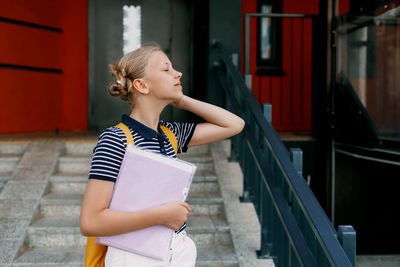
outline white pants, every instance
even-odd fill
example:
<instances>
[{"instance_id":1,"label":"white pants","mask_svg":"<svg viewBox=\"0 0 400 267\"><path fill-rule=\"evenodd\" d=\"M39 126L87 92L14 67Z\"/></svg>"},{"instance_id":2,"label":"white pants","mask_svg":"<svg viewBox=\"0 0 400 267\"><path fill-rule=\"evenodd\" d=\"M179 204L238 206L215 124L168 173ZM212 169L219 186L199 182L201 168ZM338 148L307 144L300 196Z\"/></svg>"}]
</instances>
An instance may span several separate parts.
<instances>
[{"instance_id":1,"label":"white pants","mask_svg":"<svg viewBox=\"0 0 400 267\"><path fill-rule=\"evenodd\" d=\"M184 230L178 234L173 233L169 256L167 260L162 261L147 257L111 247L108 247L107 254L105 260L105 266L108 267L173 267L194 267L196 262L197 253L195 244L186 234L185 230Z\"/></svg>"}]
</instances>

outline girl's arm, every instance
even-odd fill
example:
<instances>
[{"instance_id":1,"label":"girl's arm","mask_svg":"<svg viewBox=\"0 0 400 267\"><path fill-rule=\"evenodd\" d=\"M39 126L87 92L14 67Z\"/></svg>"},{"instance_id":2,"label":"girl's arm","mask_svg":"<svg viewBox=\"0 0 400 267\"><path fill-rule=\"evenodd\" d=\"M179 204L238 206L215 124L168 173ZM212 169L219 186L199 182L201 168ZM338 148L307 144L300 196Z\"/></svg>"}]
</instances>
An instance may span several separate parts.
<instances>
[{"instance_id":1,"label":"girl's arm","mask_svg":"<svg viewBox=\"0 0 400 267\"><path fill-rule=\"evenodd\" d=\"M195 146L202 145L228 138L241 132L245 124L244 120L236 115L222 108L205 102L194 99L185 95L183 95L181 99L171 104L174 106L191 112L203 118L206 122L197 124L197 125L188 146Z\"/></svg>"},{"instance_id":2,"label":"girl's arm","mask_svg":"<svg viewBox=\"0 0 400 267\"><path fill-rule=\"evenodd\" d=\"M162 224L174 230L178 230L187 220L187 216L190 210L189 204L182 202L171 202L161 206L138 212L123 212L108 209L109 204L114 186L114 182L93 179L89 179L85 194L83 199L80 217L80 225L81 233L86 236L104 236L120 234L156 225Z\"/></svg>"}]
</instances>

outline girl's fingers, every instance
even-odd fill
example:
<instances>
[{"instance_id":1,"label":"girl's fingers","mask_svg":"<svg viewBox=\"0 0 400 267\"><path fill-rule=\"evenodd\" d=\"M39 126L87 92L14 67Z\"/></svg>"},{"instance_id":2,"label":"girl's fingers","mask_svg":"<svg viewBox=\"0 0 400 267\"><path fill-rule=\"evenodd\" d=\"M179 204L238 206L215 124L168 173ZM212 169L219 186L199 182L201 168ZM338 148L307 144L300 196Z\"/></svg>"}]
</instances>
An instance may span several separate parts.
<instances>
[{"instance_id":1,"label":"girl's fingers","mask_svg":"<svg viewBox=\"0 0 400 267\"><path fill-rule=\"evenodd\" d=\"M191 208L188 203L184 202L181 202L181 205L185 207L188 211L191 211Z\"/></svg>"}]
</instances>

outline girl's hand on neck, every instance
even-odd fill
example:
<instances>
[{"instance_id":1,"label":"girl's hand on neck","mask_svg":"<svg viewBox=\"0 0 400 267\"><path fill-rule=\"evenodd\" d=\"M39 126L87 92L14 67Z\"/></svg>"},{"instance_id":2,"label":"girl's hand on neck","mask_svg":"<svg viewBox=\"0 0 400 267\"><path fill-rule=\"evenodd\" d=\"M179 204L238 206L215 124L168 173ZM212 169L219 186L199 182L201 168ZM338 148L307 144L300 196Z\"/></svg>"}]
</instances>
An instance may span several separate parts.
<instances>
[{"instance_id":1,"label":"girl's hand on neck","mask_svg":"<svg viewBox=\"0 0 400 267\"><path fill-rule=\"evenodd\" d=\"M182 94L182 96L178 99L170 103L170 105L171 105L177 108L181 108L182 110L184 103L184 98L187 97L186 95Z\"/></svg>"}]
</instances>

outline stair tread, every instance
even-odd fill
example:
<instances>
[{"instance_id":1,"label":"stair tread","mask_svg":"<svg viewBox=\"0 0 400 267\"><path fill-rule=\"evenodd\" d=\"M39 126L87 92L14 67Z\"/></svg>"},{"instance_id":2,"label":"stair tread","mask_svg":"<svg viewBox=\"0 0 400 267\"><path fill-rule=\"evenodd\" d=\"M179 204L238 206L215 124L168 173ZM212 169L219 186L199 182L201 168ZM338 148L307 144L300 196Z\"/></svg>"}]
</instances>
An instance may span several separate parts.
<instances>
[{"instance_id":1,"label":"stair tread","mask_svg":"<svg viewBox=\"0 0 400 267\"><path fill-rule=\"evenodd\" d=\"M51 192L42 197L41 202L42 205L80 205L83 198L83 194L71 194L57 193L59 192L53 193ZM222 198L218 192L212 192L210 193L206 192L202 192L198 193L194 192L189 194L187 200L188 203L219 203L223 201Z\"/></svg>"},{"instance_id":2,"label":"stair tread","mask_svg":"<svg viewBox=\"0 0 400 267\"><path fill-rule=\"evenodd\" d=\"M185 156L180 156L178 157L179 159L195 163L210 163L214 162L212 156L208 155L183 155ZM92 159L92 157L87 155L65 155L59 157L59 161L62 162L80 162L78 163L90 162Z\"/></svg>"},{"instance_id":3,"label":"stair tread","mask_svg":"<svg viewBox=\"0 0 400 267\"><path fill-rule=\"evenodd\" d=\"M83 248L34 248L27 250L15 260L14 267L16 263L21 265L30 263L35 264L62 264L62 266L69 266L65 264L76 264L81 266L84 260L84 256L85 252Z\"/></svg>"},{"instance_id":4,"label":"stair tread","mask_svg":"<svg viewBox=\"0 0 400 267\"><path fill-rule=\"evenodd\" d=\"M58 174L52 176L48 179L53 183L81 183L87 183L88 179L88 175L87 174L83 175L84 174L80 175L79 174L75 175L67 175L62 173L58 173ZM215 174L203 175L199 175L195 174L193 178L193 182L216 182L217 178Z\"/></svg>"},{"instance_id":5,"label":"stair tread","mask_svg":"<svg viewBox=\"0 0 400 267\"><path fill-rule=\"evenodd\" d=\"M48 266L58 266L62 264L62 266L78 266L83 264L84 260L85 248L31 248L22 253L15 261L13 266L25 266L33 264L40 264ZM216 264L234 264L238 262L232 246L218 245L210 245L206 246L197 246L197 263L206 266L221 266Z\"/></svg>"},{"instance_id":6,"label":"stair tread","mask_svg":"<svg viewBox=\"0 0 400 267\"><path fill-rule=\"evenodd\" d=\"M28 231L31 234L64 234L68 233L75 234L80 234L79 223L79 217L42 217L37 220L29 226ZM187 223L187 228L186 228L189 233L212 232L224 232L229 231L229 227L225 219L221 216L216 215L212 216L208 215L194 215L189 217Z\"/></svg>"},{"instance_id":7,"label":"stair tread","mask_svg":"<svg viewBox=\"0 0 400 267\"><path fill-rule=\"evenodd\" d=\"M18 161L21 157L20 155L10 154L0 154L0 162L4 163L7 162L14 162Z\"/></svg>"}]
</instances>

